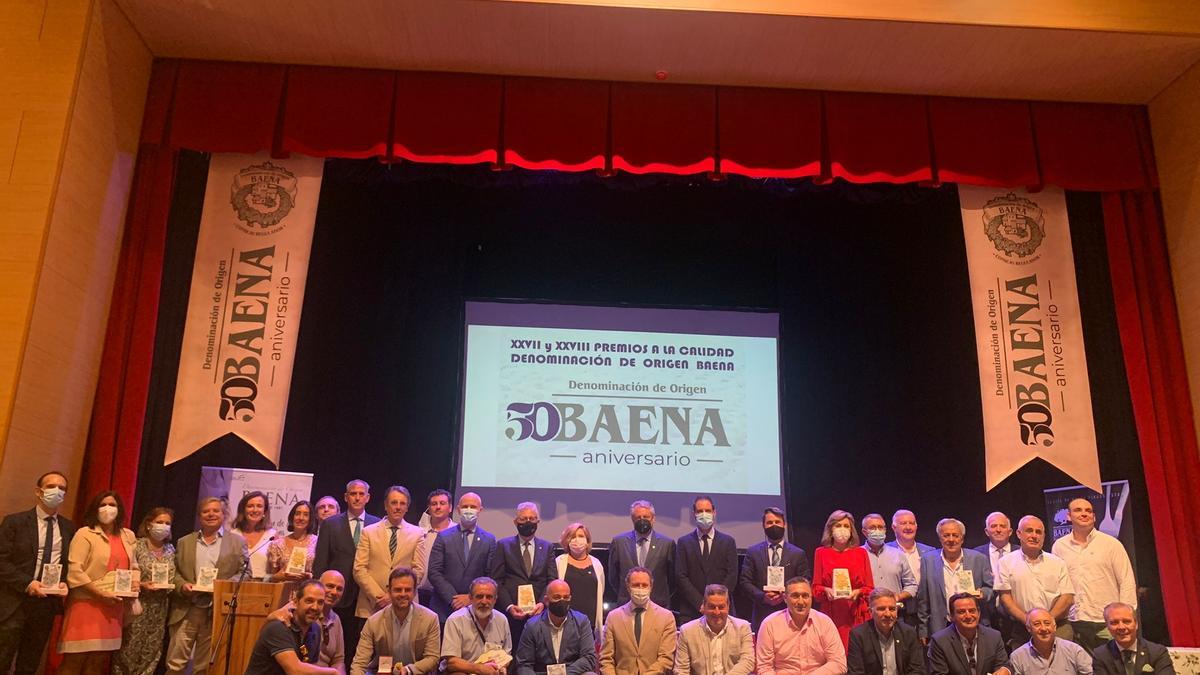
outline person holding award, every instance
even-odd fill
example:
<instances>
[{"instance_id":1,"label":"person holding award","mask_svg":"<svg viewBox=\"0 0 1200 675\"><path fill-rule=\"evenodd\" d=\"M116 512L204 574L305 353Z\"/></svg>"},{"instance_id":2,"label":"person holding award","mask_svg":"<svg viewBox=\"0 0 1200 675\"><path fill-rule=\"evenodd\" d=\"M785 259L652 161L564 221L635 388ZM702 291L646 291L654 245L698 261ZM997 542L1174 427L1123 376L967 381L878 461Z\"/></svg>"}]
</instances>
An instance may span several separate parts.
<instances>
[{"instance_id":1,"label":"person holding award","mask_svg":"<svg viewBox=\"0 0 1200 675\"><path fill-rule=\"evenodd\" d=\"M233 533L240 535L245 541L248 547L250 562L250 577L256 580L266 579L268 572L267 550L269 545L278 535L277 531L271 527L271 518L269 505L266 495L260 491L250 491L242 497L237 506L237 513L233 525Z\"/></svg>"},{"instance_id":2,"label":"person holding award","mask_svg":"<svg viewBox=\"0 0 1200 675\"><path fill-rule=\"evenodd\" d=\"M30 510L7 514L0 524L0 672L7 673L15 660L14 672L18 675L31 675L38 670L56 616L62 612L62 599L67 591L64 570L67 555L75 528L73 523L58 512L67 492L67 479L62 472L48 471L37 479L33 493L36 503Z\"/></svg>"},{"instance_id":3,"label":"person holding award","mask_svg":"<svg viewBox=\"0 0 1200 675\"><path fill-rule=\"evenodd\" d=\"M312 568L316 549L318 520L312 516L312 510L308 501L300 500L293 506L288 515L289 534L285 537L273 539L268 546L268 580L273 582L298 581L312 578Z\"/></svg>"},{"instance_id":4,"label":"person holding award","mask_svg":"<svg viewBox=\"0 0 1200 675\"><path fill-rule=\"evenodd\" d=\"M874 587L870 561L866 550L862 548L855 527L853 515L843 510L836 510L831 513L826 522L820 546L814 551L814 569L812 586L814 603L820 611L829 617L837 627L844 649L848 649L850 632L853 627L871 619L867 599Z\"/></svg>"},{"instance_id":5,"label":"person holding award","mask_svg":"<svg viewBox=\"0 0 1200 675\"><path fill-rule=\"evenodd\" d=\"M135 534L124 527L125 510L118 494L112 491L103 491L94 497L84 511L83 525L71 540L67 581L69 589L58 651L66 655L58 672L66 675L101 672L108 652L120 649L126 599L136 597L140 586L131 573L139 568L134 554Z\"/></svg>"},{"instance_id":6,"label":"person holding award","mask_svg":"<svg viewBox=\"0 0 1200 675\"><path fill-rule=\"evenodd\" d=\"M113 661L113 672L119 675L153 675L161 657L169 604L169 592L173 587L175 549L170 542L173 510L163 507L150 509L137 530L138 538L134 547L134 556L142 575L138 600L142 610L125 626L121 647Z\"/></svg>"},{"instance_id":7,"label":"person holding award","mask_svg":"<svg viewBox=\"0 0 1200 675\"><path fill-rule=\"evenodd\" d=\"M575 522L568 525L561 534L559 542L565 553L555 557L556 577L566 582L571 589L571 608L587 616L593 629L595 644L600 645L603 622L603 602L605 579L604 567L598 559L591 555L592 539L589 528L580 522Z\"/></svg>"}]
</instances>

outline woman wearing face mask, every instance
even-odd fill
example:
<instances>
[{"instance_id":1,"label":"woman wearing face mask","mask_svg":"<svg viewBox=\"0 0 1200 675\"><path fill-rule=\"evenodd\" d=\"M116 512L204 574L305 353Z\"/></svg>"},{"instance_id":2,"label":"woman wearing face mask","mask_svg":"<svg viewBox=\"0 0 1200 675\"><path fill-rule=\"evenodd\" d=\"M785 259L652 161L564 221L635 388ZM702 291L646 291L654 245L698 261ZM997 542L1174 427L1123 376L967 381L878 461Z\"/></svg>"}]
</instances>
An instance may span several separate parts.
<instances>
[{"instance_id":1,"label":"woman wearing face mask","mask_svg":"<svg viewBox=\"0 0 1200 675\"><path fill-rule=\"evenodd\" d=\"M153 675L161 657L169 604L169 593L174 584L175 548L170 542L173 511L162 506L149 510L137 530L138 537L134 549L135 559L146 577L140 591L138 601L142 609L125 627L122 645L113 661L113 673L120 675ZM156 565L165 565L167 570L167 583L160 587L151 586L152 573Z\"/></svg>"},{"instance_id":2,"label":"woman wearing face mask","mask_svg":"<svg viewBox=\"0 0 1200 675\"><path fill-rule=\"evenodd\" d=\"M269 580L278 582L289 581L299 581L312 578L312 566L315 554L317 535L317 519L312 517L312 511L308 501L302 499L294 505L288 515L289 534L285 537L276 539L268 545L268 562ZM286 572L292 551L296 547L306 548L305 570L301 575Z\"/></svg>"},{"instance_id":3,"label":"woman wearing face mask","mask_svg":"<svg viewBox=\"0 0 1200 675\"><path fill-rule=\"evenodd\" d=\"M103 672L108 653L119 649L122 643L122 626L127 602L114 594L109 572L121 569L140 569L134 553L136 539L133 532L123 527L126 513L120 498L115 492L105 491L94 497L84 512L83 527L76 531L70 545L67 581L69 590L58 651L66 656L58 672L66 675ZM132 589L136 592L139 588L135 581Z\"/></svg>"},{"instance_id":4,"label":"woman wearing face mask","mask_svg":"<svg viewBox=\"0 0 1200 675\"><path fill-rule=\"evenodd\" d=\"M567 582L571 590L571 608L584 614L591 622L596 643L600 643L600 634L603 624L604 569L599 560L590 554L592 540L590 532L584 524L576 522L567 526L560 538L560 546L567 552L556 557L557 577Z\"/></svg>"},{"instance_id":5,"label":"woman wearing face mask","mask_svg":"<svg viewBox=\"0 0 1200 675\"><path fill-rule=\"evenodd\" d=\"M260 491L252 491L243 496L239 502L232 532L237 534L245 539L249 551L250 569L249 575L254 579L263 580L268 574L268 557L267 553L270 542L276 538L277 532L271 525L270 510L266 495Z\"/></svg>"},{"instance_id":6,"label":"woman wearing face mask","mask_svg":"<svg viewBox=\"0 0 1200 675\"><path fill-rule=\"evenodd\" d=\"M845 510L836 510L827 518L821 543L814 553L813 594L814 603L819 610L830 617L838 628L843 645L847 650L850 630L855 626L870 619L867 599L874 587L873 578L867 553L861 546L854 525L854 516ZM840 597L835 587L835 574L848 576L851 588L849 597Z\"/></svg>"}]
</instances>

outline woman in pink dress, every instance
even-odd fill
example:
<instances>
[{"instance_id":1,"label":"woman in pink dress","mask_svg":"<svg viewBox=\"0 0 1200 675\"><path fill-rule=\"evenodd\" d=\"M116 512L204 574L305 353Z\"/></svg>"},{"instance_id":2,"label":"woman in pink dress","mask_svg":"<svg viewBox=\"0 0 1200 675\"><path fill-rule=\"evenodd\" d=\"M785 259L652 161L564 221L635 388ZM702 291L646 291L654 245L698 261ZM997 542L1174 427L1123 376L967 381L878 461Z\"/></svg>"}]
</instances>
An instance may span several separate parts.
<instances>
[{"instance_id":1,"label":"woman in pink dress","mask_svg":"<svg viewBox=\"0 0 1200 675\"><path fill-rule=\"evenodd\" d=\"M114 570L138 570L134 549L136 539L134 533L123 526L127 517L121 499L115 492L105 490L92 499L84 512L83 525L73 537L69 549L67 582L69 589L58 651L66 656L58 672L65 675L104 673L109 653L121 648L124 615L131 598L118 597L114 591ZM140 590L138 582L132 582L130 590L135 594Z\"/></svg>"},{"instance_id":2,"label":"woman in pink dress","mask_svg":"<svg viewBox=\"0 0 1200 675\"><path fill-rule=\"evenodd\" d=\"M844 648L848 648L849 633L852 628L870 618L867 598L873 589L873 577L867 552L861 547L854 523L854 515L842 510L835 510L829 517L825 525L820 547L814 552L813 593L816 607L831 618L838 629ZM835 586L835 575L848 577L850 589L848 595L843 596Z\"/></svg>"}]
</instances>

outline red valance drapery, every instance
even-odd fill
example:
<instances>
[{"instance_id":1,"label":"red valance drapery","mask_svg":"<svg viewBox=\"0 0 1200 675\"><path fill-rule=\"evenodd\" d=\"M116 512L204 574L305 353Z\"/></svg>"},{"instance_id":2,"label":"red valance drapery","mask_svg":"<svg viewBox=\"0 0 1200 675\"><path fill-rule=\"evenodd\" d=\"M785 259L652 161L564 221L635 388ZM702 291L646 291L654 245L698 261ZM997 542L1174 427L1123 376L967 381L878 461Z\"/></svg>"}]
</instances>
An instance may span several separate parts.
<instances>
[{"instance_id":1,"label":"red valance drapery","mask_svg":"<svg viewBox=\"0 0 1200 675\"><path fill-rule=\"evenodd\" d=\"M283 65L160 60L155 64L146 105L141 148L111 311L84 470L84 494L112 486L132 503L145 418L175 155L180 148L212 152L253 152L460 164L481 163L537 169L720 174L860 182L949 182L1002 187L1047 185L1104 192L1115 300L1153 517L1166 526L1156 540L1168 624L1176 645L1200 645L1200 627L1190 613L1200 602L1200 557L1194 543L1172 541L1174 513L1200 513L1192 413L1182 372L1182 352L1159 212L1153 198L1157 183L1145 107L685 85L595 82L445 73L421 73Z\"/></svg>"}]
</instances>

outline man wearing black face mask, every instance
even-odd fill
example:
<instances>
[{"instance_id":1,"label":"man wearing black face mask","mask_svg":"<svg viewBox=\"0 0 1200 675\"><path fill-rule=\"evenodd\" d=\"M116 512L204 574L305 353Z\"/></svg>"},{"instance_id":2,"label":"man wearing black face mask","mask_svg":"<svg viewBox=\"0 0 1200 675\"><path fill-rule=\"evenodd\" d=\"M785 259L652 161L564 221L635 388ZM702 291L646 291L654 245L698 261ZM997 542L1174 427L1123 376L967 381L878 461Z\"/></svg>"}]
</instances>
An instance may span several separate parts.
<instances>
[{"instance_id":1,"label":"man wearing black face mask","mask_svg":"<svg viewBox=\"0 0 1200 675\"><path fill-rule=\"evenodd\" d=\"M538 506L530 501L518 504L514 521L518 534L498 541L488 565L490 575L499 585L496 607L507 615L514 645L518 643L526 622L530 617L542 612L545 606L539 601L549 582L557 576L557 570L549 541L534 537L540 520ZM532 607L520 607L519 587L523 585L532 585Z\"/></svg>"},{"instance_id":2,"label":"man wearing black face mask","mask_svg":"<svg viewBox=\"0 0 1200 675\"><path fill-rule=\"evenodd\" d=\"M543 599L544 604L548 611L529 619L516 650L517 675L534 675L547 672L550 665L565 665L567 675L576 675L598 672L598 665L590 622L584 614L570 609L571 589L565 581L555 579L547 585Z\"/></svg>"},{"instance_id":3,"label":"man wearing black face mask","mask_svg":"<svg viewBox=\"0 0 1200 675\"><path fill-rule=\"evenodd\" d=\"M785 595L783 591L764 591L768 576L768 568L774 566L783 567L782 580L798 577L810 578L810 566L804 550L786 541L786 520L784 512L776 507L768 507L763 514L763 526L766 540L748 548L740 576L739 584L743 591L754 600L750 617L752 628L756 633L762 621L768 615L785 607Z\"/></svg>"},{"instance_id":4,"label":"man wearing black face mask","mask_svg":"<svg viewBox=\"0 0 1200 675\"><path fill-rule=\"evenodd\" d=\"M672 599L676 585L674 574L676 562L676 541L653 531L655 516L653 504L644 500L637 500L631 505L630 514L635 529L615 536L609 548L608 587L616 590L617 605L625 604L631 599L625 583L626 573L634 567L643 567L650 570L653 582L651 599L662 608L672 608Z\"/></svg>"}]
</instances>

